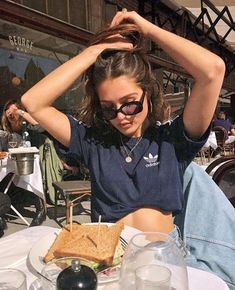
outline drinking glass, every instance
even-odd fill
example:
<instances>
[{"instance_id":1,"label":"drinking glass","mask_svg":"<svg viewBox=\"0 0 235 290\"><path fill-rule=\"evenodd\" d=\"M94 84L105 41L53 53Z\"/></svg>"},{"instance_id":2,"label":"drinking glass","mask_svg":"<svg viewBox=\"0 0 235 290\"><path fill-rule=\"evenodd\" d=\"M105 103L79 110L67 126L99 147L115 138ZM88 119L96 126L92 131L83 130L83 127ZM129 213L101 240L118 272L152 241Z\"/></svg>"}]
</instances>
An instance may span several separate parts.
<instances>
[{"instance_id":1,"label":"drinking glass","mask_svg":"<svg viewBox=\"0 0 235 290\"><path fill-rule=\"evenodd\" d=\"M15 269L7 268L4 268L0 269L0 290L27 290L26 276L22 271Z\"/></svg>"},{"instance_id":2,"label":"drinking glass","mask_svg":"<svg viewBox=\"0 0 235 290\"><path fill-rule=\"evenodd\" d=\"M7 147L7 133L6 131L0 130L0 151L5 151Z\"/></svg>"},{"instance_id":3,"label":"drinking glass","mask_svg":"<svg viewBox=\"0 0 235 290\"><path fill-rule=\"evenodd\" d=\"M8 136L8 143L9 147L14 148L16 147L18 143L18 139L16 134L14 133L10 133Z\"/></svg>"},{"instance_id":4,"label":"drinking glass","mask_svg":"<svg viewBox=\"0 0 235 290\"><path fill-rule=\"evenodd\" d=\"M171 290L171 271L167 267L159 265L155 265L151 264L153 265L147 265L138 267L135 271L136 284L136 289L139 290Z\"/></svg>"},{"instance_id":5,"label":"drinking glass","mask_svg":"<svg viewBox=\"0 0 235 290\"><path fill-rule=\"evenodd\" d=\"M124 254L120 272L120 289L123 290L155 289L162 290L188 290L188 283L187 270L182 251L181 250L170 236L164 233L156 232L143 232L135 235L130 241L126 249ZM156 286L158 282L161 285Z\"/></svg>"},{"instance_id":6,"label":"drinking glass","mask_svg":"<svg viewBox=\"0 0 235 290\"><path fill-rule=\"evenodd\" d=\"M47 263L43 268L41 272L40 280L41 284L43 290L56 290L56 282L57 278L61 271L70 266L71 266L73 260L75 260L79 259L81 264L81 265L85 265L90 267L93 268L91 263L88 260L74 257L63 257L65 258L60 258L56 259L51 262Z\"/></svg>"}]
</instances>

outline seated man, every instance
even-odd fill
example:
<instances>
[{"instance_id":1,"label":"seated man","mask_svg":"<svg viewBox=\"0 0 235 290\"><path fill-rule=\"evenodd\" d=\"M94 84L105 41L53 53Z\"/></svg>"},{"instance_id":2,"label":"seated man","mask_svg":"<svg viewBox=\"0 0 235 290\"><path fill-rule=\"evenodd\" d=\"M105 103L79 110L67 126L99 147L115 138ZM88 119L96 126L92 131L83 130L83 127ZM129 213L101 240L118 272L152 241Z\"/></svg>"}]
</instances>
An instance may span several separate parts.
<instances>
[{"instance_id":1,"label":"seated man","mask_svg":"<svg viewBox=\"0 0 235 290\"><path fill-rule=\"evenodd\" d=\"M213 122L213 127L220 126L224 128L227 132L228 134L227 138L226 143L231 143L235 141L235 130L229 119L226 119L226 117L225 112L221 111L218 115L217 120L216 118Z\"/></svg>"},{"instance_id":2,"label":"seated man","mask_svg":"<svg viewBox=\"0 0 235 290\"><path fill-rule=\"evenodd\" d=\"M4 217L4 215L8 212L9 212L11 204L11 200L10 200L9 196L1 192L0 193L0 236L1 238L4 234L4 231L7 227Z\"/></svg>"}]
</instances>

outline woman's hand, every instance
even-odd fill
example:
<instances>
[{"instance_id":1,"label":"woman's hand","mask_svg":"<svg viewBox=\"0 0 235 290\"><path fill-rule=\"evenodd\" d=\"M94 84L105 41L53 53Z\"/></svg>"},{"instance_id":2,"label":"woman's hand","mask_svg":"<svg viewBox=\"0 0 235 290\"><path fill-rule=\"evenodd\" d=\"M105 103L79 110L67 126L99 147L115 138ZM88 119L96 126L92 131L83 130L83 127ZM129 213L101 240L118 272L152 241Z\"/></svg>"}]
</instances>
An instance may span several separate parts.
<instances>
[{"instance_id":1,"label":"woman's hand","mask_svg":"<svg viewBox=\"0 0 235 290\"><path fill-rule=\"evenodd\" d=\"M105 42L98 44L92 45L85 49L84 52L86 52L87 51L90 56L91 53L94 57L94 62L95 62L97 57L105 50L107 49L120 50L129 50L133 49L133 44L131 43L126 39L120 35L116 35L106 39Z\"/></svg>"},{"instance_id":2,"label":"woman's hand","mask_svg":"<svg viewBox=\"0 0 235 290\"><path fill-rule=\"evenodd\" d=\"M128 12L125 8L121 11L117 12L113 19L111 23L111 27L114 26L121 24L127 23L131 23L137 25L145 37L147 38L150 27L154 25L153 24L144 18L140 16L137 12L133 11Z\"/></svg>"},{"instance_id":3,"label":"woman's hand","mask_svg":"<svg viewBox=\"0 0 235 290\"><path fill-rule=\"evenodd\" d=\"M14 118L19 116L18 110L19 112L19 110L15 104L13 104L8 108L10 109L6 110L6 114L7 118Z\"/></svg>"}]
</instances>

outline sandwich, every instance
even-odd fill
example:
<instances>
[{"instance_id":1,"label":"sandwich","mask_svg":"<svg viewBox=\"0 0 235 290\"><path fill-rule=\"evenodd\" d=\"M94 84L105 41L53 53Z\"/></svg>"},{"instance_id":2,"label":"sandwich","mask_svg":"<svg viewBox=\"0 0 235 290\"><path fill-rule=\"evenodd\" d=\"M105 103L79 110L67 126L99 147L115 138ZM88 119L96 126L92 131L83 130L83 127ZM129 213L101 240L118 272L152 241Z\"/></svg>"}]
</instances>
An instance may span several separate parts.
<instances>
[{"instance_id":1,"label":"sandwich","mask_svg":"<svg viewBox=\"0 0 235 290\"><path fill-rule=\"evenodd\" d=\"M111 226L103 224L88 224L90 225L85 224L83 225L73 224L73 230L71 233L69 230L70 225L66 225L61 231L48 251L44 259L46 263L56 258L65 257L78 257L86 259L103 265L110 266L120 262L120 258L123 254L123 250L120 243L119 238L122 231L124 227L123 223L117 223Z\"/></svg>"}]
</instances>

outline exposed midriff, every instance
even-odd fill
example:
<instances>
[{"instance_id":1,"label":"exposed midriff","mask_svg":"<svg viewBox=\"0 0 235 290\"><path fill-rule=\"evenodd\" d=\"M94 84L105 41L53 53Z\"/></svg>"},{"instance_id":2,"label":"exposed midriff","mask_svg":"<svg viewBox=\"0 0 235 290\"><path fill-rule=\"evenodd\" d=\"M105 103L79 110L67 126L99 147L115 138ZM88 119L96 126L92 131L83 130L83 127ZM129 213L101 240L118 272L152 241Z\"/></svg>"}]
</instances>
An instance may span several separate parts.
<instances>
[{"instance_id":1,"label":"exposed midriff","mask_svg":"<svg viewBox=\"0 0 235 290\"><path fill-rule=\"evenodd\" d=\"M174 228L174 226L171 212L165 212L155 208L143 208L139 209L135 210L137 211L132 212L121 219L119 220L121 221L126 225L134 227L142 231L157 231L166 233L170 233Z\"/></svg>"}]
</instances>

